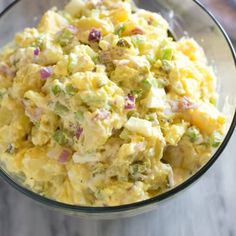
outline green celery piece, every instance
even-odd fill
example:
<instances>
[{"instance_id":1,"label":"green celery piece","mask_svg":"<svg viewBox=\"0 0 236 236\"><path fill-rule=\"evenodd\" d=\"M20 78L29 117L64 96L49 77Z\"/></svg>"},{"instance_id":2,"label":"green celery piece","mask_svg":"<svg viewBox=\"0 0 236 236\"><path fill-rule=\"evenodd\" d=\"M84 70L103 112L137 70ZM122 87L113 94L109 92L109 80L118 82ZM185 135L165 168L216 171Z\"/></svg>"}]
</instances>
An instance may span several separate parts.
<instances>
[{"instance_id":1,"label":"green celery piece","mask_svg":"<svg viewBox=\"0 0 236 236\"><path fill-rule=\"evenodd\" d=\"M210 98L209 102L214 105L218 104L217 103L217 99L215 97L211 97L213 98Z\"/></svg>"},{"instance_id":2,"label":"green celery piece","mask_svg":"<svg viewBox=\"0 0 236 236\"><path fill-rule=\"evenodd\" d=\"M166 60L162 60L162 69L166 72L170 72L172 68L172 66L170 62L171 61Z\"/></svg>"},{"instance_id":3,"label":"green celery piece","mask_svg":"<svg viewBox=\"0 0 236 236\"><path fill-rule=\"evenodd\" d=\"M56 114L60 115L64 115L69 111L67 107L63 105L59 102L58 101L55 105L54 110Z\"/></svg>"},{"instance_id":4,"label":"green celery piece","mask_svg":"<svg viewBox=\"0 0 236 236\"><path fill-rule=\"evenodd\" d=\"M68 84L68 86L67 84L65 89L67 94L71 95L71 96L75 95L78 91L79 90L74 87L73 86L72 84Z\"/></svg>"},{"instance_id":5,"label":"green celery piece","mask_svg":"<svg viewBox=\"0 0 236 236\"><path fill-rule=\"evenodd\" d=\"M135 35L134 37L133 35L131 39L133 43L136 48L141 49L145 44L145 38L143 36L139 35Z\"/></svg>"},{"instance_id":6,"label":"green celery piece","mask_svg":"<svg viewBox=\"0 0 236 236\"><path fill-rule=\"evenodd\" d=\"M194 143L199 139L200 133L196 128L192 127L190 127L187 131L186 133L190 141L190 142Z\"/></svg>"},{"instance_id":7,"label":"green celery piece","mask_svg":"<svg viewBox=\"0 0 236 236\"><path fill-rule=\"evenodd\" d=\"M120 26L115 30L115 34L119 36L120 38L125 30L125 27L126 26L122 25Z\"/></svg>"},{"instance_id":8,"label":"green celery piece","mask_svg":"<svg viewBox=\"0 0 236 236\"><path fill-rule=\"evenodd\" d=\"M223 138L221 134L219 132L215 131L215 133L214 131L210 138L210 144L213 148L217 148L221 143Z\"/></svg>"},{"instance_id":9,"label":"green celery piece","mask_svg":"<svg viewBox=\"0 0 236 236\"><path fill-rule=\"evenodd\" d=\"M59 94L61 91L61 87L58 85L54 85L51 90L52 90L52 92L55 96Z\"/></svg>"},{"instance_id":10,"label":"green celery piece","mask_svg":"<svg viewBox=\"0 0 236 236\"><path fill-rule=\"evenodd\" d=\"M43 34L44 35L40 35L40 36L36 38L35 42L33 44L34 47L38 47L38 48L42 49L45 39L45 35Z\"/></svg>"},{"instance_id":11,"label":"green celery piece","mask_svg":"<svg viewBox=\"0 0 236 236\"><path fill-rule=\"evenodd\" d=\"M161 60L165 60L169 61L172 60L173 56L173 49L171 48L164 48L161 53Z\"/></svg>"},{"instance_id":12,"label":"green celery piece","mask_svg":"<svg viewBox=\"0 0 236 236\"><path fill-rule=\"evenodd\" d=\"M104 108L106 106L107 102L106 94L104 93L99 93L97 94L93 92L88 92L84 94L81 94L80 96L82 101L89 106L92 106L100 108Z\"/></svg>"},{"instance_id":13,"label":"green celery piece","mask_svg":"<svg viewBox=\"0 0 236 236\"><path fill-rule=\"evenodd\" d=\"M119 137L123 140L128 141L132 140L130 138L130 134L128 130L125 129L120 133Z\"/></svg>"},{"instance_id":14,"label":"green celery piece","mask_svg":"<svg viewBox=\"0 0 236 236\"><path fill-rule=\"evenodd\" d=\"M140 98L140 96L141 98L143 94L143 90L141 89L134 89L136 90L132 90L131 93L134 97L135 96L136 99Z\"/></svg>"},{"instance_id":15,"label":"green celery piece","mask_svg":"<svg viewBox=\"0 0 236 236\"><path fill-rule=\"evenodd\" d=\"M72 32L68 29L66 28L58 35L57 42L63 47L64 47L68 45L70 43L74 36Z\"/></svg>"},{"instance_id":16,"label":"green celery piece","mask_svg":"<svg viewBox=\"0 0 236 236\"><path fill-rule=\"evenodd\" d=\"M69 73L72 73L73 72L73 68L77 65L78 61L76 54L72 53L69 55L69 59L68 68Z\"/></svg>"},{"instance_id":17,"label":"green celery piece","mask_svg":"<svg viewBox=\"0 0 236 236\"><path fill-rule=\"evenodd\" d=\"M84 120L84 116L83 112L79 111L75 113L76 120L79 120L77 121L82 122Z\"/></svg>"},{"instance_id":18,"label":"green celery piece","mask_svg":"<svg viewBox=\"0 0 236 236\"><path fill-rule=\"evenodd\" d=\"M154 79L156 78L150 77L149 77L145 79L141 82L142 84L142 86L144 90L150 90L151 88L152 87L157 88L158 86L158 84L156 80Z\"/></svg>"},{"instance_id":19,"label":"green celery piece","mask_svg":"<svg viewBox=\"0 0 236 236\"><path fill-rule=\"evenodd\" d=\"M55 141L56 142L60 145L65 145L67 142L65 134L62 132L64 131L58 130L53 134L53 138Z\"/></svg>"},{"instance_id":20,"label":"green celery piece","mask_svg":"<svg viewBox=\"0 0 236 236\"><path fill-rule=\"evenodd\" d=\"M149 55L151 54L147 55L146 56L146 57L150 64L153 65L155 63L157 59L155 55Z\"/></svg>"}]
</instances>

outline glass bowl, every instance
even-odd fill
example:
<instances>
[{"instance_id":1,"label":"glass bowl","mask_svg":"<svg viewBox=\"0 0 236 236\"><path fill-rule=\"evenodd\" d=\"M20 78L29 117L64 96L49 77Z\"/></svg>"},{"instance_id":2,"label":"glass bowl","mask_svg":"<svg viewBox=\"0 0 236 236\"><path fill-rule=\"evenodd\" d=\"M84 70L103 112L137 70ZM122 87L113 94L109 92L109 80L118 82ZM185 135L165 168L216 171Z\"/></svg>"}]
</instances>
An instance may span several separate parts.
<instances>
[{"instance_id":1,"label":"glass bowl","mask_svg":"<svg viewBox=\"0 0 236 236\"><path fill-rule=\"evenodd\" d=\"M27 196L46 206L63 211L68 214L73 214L82 217L101 219L114 219L120 217L136 215L156 208L162 203L193 184L197 180L211 167L221 154L228 142L233 132L236 122L236 115L235 111L236 105L236 98L235 94L236 88L236 81L235 54L231 42L223 29L212 15L197 1L182 0L181 3L177 0L135 0L137 6L152 11L161 13L167 20L170 24L173 36L179 38L187 34L197 40L199 44L203 47L207 55L209 61L214 67L218 77L218 83L217 90L219 94L219 99L218 108L226 114L228 122L226 135L223 142L206 164L187 180L181 184L170 190L148 200L143 201L131 204L113 207L87 207L64 204L41 196L22 186L19 178L10 174L1 165L0 172L0 176L12 186ZM43 13L50 8L54 6L61 8L66 4L67 0L42 0L38 1L26 0L16 0L0 14L0 48L10 41L11 41L15 33L22 30L26 27L35 26Z\"/></svg>"}]
</instances>

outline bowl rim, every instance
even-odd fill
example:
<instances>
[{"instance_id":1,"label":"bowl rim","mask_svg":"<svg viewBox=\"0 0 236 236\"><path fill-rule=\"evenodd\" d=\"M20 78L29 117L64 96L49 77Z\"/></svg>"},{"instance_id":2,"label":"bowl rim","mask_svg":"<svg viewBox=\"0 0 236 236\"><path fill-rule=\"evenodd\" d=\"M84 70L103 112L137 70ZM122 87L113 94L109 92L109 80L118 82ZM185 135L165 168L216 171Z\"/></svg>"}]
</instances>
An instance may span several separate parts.
<instances>
[{"instance_id":1,"label":"bowl rim","mask_svg":"<svg viewBox=\"0 0 236 236\"><path fill-rule=\"evenodd\" d=\"M64 210L76 213L94 214L115 213L120 213L136 209L136 210L142 208L155 204L157 204L173 196L182 191L191 185L204 175L215 162L219 157L222 153L227 145L234 131L236 124L236 107L235 109L234 116L228 132L224 140L220 146L215 153L207 163L198 171L181 184L171 189L152 198L138 202L117 206L94 207L86 206L82 206L72 205L64 203L58 202L40 195L18 184L0 167L0 177L11 185L11 186L31 199L35 200L37 202L47 206L55 209ZM236 56L234 48L229 37L224 29L212 13L197 0L192 1L205 12L210 17L221 32L225 39L231 52L234 62L236 68ZM11 4L6 7L0 14L0 19L4 15L17 4L20 0L14 0Z\"/></svg>"}]
</instances>

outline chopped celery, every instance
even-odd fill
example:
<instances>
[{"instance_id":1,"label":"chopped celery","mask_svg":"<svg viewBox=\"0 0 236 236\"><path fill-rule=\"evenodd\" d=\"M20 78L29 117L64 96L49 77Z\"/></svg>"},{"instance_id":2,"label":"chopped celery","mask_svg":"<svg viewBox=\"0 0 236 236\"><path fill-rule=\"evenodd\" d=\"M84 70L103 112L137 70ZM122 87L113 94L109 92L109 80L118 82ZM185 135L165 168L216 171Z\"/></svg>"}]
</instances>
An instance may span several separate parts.
<instances>
[{"instance_id":1,"label":"chopped celery","mask_svg":"<svg viewBox=\"0 0 236 236\"><path fill-rule=\"evenodd\" d=\"M147 56L146 54L146 57L150 64L153 65L156 61L157 59L155 55L148 54Z\"/></svg>"},{"instance_id":2,"label":"chopped celery","mask_svg":"<svg viewBox=\"0 0 236 236\"><path fill-rule=\"evenodd\" d=\"M144 79L142 82L142 86L144 89L145 90L149 90L151 88L151 84L149 83L148 79Z\"/></svg>"},{"instance_id":3,"label":"chopped celery","mask_svg":"<svg viewBox=\"0 0 236 236\"><path fill-rule=\"evenodd\" d=\"M69 111L67 107L63 105L59 102L58 101L55 105L54 109L55 113L59 115L63 115Z\"/></svg>"},{"instance_id":4,"label":"chopped celery","mask_svg":"<svg viewBox=\"0 0 236 236\"><path fill-rule=\"evenodd\" d=\"M45 39L45 35L44 34L36 38L35 42L33 44L34 47L38 47L38 48L42 49Z\"/></svg>"},{"instance_id":5,"label":"chopped celery","mask_svg":"<svg viewBox=\"0 0 236 236\"><path fill-rule=\"evenodd\" d=\"M162 60L162 69L167 72L170 72L172 68L172 66L170 62L171 61L166 60Z\"/></svg>"},{"instance_id":6,"label":"chopped celery","mask_svg":"<svg viewBox=\"0 0 236 236\"><path fill-rule=\"evenodd\" d=\"M146 165L142 163L135 163L129 166L129 171L131 179L137 180L141 180L142 178L142 174L146 174L145 173L147 169Z\"/></svg>"},{"instance_id":7,"label":"chopped celery","mask_svg":"<svg viewBox=\"0 0 236 236\"><path fill-rule=\"evenodd\" d=\"M136 164L132 164L129 169L131 174L134 174L141 173L145 172L146 168L144 164L142 164L134 163Z\"/></svg>"},{"instance_id":8,"label":"chopped celery","mask_svg":"<svg viewBox=\"0 0 236 236\"><path fill-rule=\"evenodd\" d=\"M157 27L160 25L159 21L157 19L153 19L152 24L152 26Z\"/></svg>"},{"instance_id":9,"label":"chopped celery","mask_svg":"<svg viewBox=\"0 0 236 236\"><path fill-rule=\"evenodd\" d=\"M95 191L94 194L96 198L96 199L100 200L104 200L104 196L101 190L99 189Z\"/></svg>"},{"instance_id":10,"label":"chopped celery","mask_svg":"<svg viewBox=\"0 0 236 236\"><path fill-rule=\"evenodd\" d=\"M57 84L53 86L51 90L52 90L52 93L56 96L57 95L62 91L60 86Z\"/></svg>"},{"instance_id":11,"label":"chopped celery","mask_svg":"<svg viewBox=\"0 0 236 236\"><path fill-rule=\"evenodd\" d=\"M53 139L60 145L65 145L67 142L65 134L62 132L64 131L58 130L53 134Z\"/></svg>"},{"instance_id":12,"label":"chopped celery","mask_svg":"<svg viewBox=\"0 0 236 236\"><path fill-rule=\"evenodd\" d=\"M67 46L72 40L74 36L72 32L69 29L65 28L66 29L62 30L60 34L58 35L57 42L63 47Z\"/></svg>"},{"instance_id":13,"label":"chopped celery","mask_svg":"<svg viewBox=\"0 0 236 236\"><path fill-rule=\"evenodd\" d=\"M40 129L40 123L41 122L38 121L34 122L34 127L38 129L39 127Z\"/></svg>"},{"instance_id":14,"label":"chopped celery","mask_svg":"<svg viewBox=\"0 0 236 236\"><path fill-rule=\"evenodd\" d=\"M131 37L132 41L132 42L136 48L140 49L138 50L142 49L142 48L145 44L145 40L144 36L138 35L133 36Z\"/></svg>"},{"instance_id":15,"label":"chopped celery","mask_svg":"<svg viewBox=\"0 0 236 236\"><path fill-rule=\"evenodd\" d=\"M139 115L137 111L136 110L132 110L128 112L127 115L128 118L135 117L139 117Z\"/></svg>"},{"instance_id":16,"label":"chopped celery","mask_svg":"<svg viewBox=\"0 0 236 236\"><path fill-rule=\"evenodd\" d=\"M120 38L125 30L125 25L121 25L115 30L115 34L119 36Z\"/></svg>"},{"instance_id":17,"label":"chopped celery","mask_svg":"<svg viewBox=\"0 0 236 236\"><path fill-rule=\"evenodd\" d=\"M130 132L126 129L124 129L120 134L120 136L119 137L123 140L127 141L127 142L131 140L130 137Z\"/></svg>"},{"instance_id":18,"label":"chopped celery","mask_svg":"<svg viewBox=\"0 0 236 236\"><path fill-rule=\"evenodd\" d=\"M6 94L7 90L6 88L0 88L0 96L4 96Z\"/></svg>"},{"instance_id":19,"label":"chopped celery","mask_svg":"<svg viewBox=\"0 0 236 236\"><path fill-rule=\"evenodd\" d=\"M190 127L186 132L186 134L188 137L190 141L190 142L195 143L197 140L198 142L199 136L200 138L200 134L199 130L194 127Z\"/></svg>"},{"instance_id":20,"label":"chopped celery","mask_svg":"<svg viewBox=\"0 0 236 236\"><path fill-rule=\"evenodd\" d=\"M149 113L151 114L147 114L145 117L145 119L147 119L149 121L155 121L157 119L157 115L154 113Z\"/></svg>"},{"instance_id":21,"label":"chopped celery","mask_svg":"<svg viewBox=\"0 0 236 236\"><path fill-rule=\"evenodd\" d=\"M216 105L217 103L217 99L215 97L211 97L209 101L211 104Z\"/></svg>"},{"instance_id":22,"label":"chopped celery","mask_svg":"<svg viewBox=\"0 0 236 236\"><path fill-rule=\"evenodd\" d=\"M137 99L141 98L143 94L143 90L141 89L134 89L136 90L132 90L131 93L134 97L135 95L136 100Z\"/></svg>"},{"instance_id":23,"label":"chopped celery","mask_svg":"<svg viewBox=\"0 0 236 236\"><path fill-rule=\"evenodd\" d=\"M215 133L214 131L210 138L210 144L213 148L217 148L221 143L223 138L221 134L219 132L215 131Z\"/></svg>"},{"instance_id":24,"label":"chopped celery","mask_svg":"<svg viewBox=\"0 0 236 236\"><path fill-rule=\"evenodd\" d=\"M87 92L85 93L81 93L81 95L80 96L82 101L86 104L90 106L96 106L94 107L104 108L107 104L107 97L105 92L97 93L91 92Z\"/></svg>"},{"instance_id":25,"label":"chopped celery","mask_svg":"<svg viewBox=\"0 0 236 236\"><path fill-rule=\"evenodd\" d=\"M172 60L173 54L173 49L171 48L164 48L161 52L161 60L165 60L169 61Z\"/></svg>"},{"instance_id":26,"label":"chopped celery","mask_svg":"<svg viewBox=\"0 0 236 236\"><path fill-rule=\"evenodd\" d=\"M84 116L83 112L79 111L75 113L76 120L79 120L77 121L82 122L84 120Z\"/></svg>"},{"instance_id":27,"label":"chopped celery","mask_svg":"<svg viewBox=\"0 0 236 236\"><path fill-rule=\"evenodd\" d=\"M149 77L145 79L141 82L142 84L143 89L146 90L150 90L151 88L152 87L157 88L158 86L157 82L154 77L149 76Z\"/></svg>"},{"instance_id":28,"label":"chopped celery","mask_svg":"<svg viewBox=\"0 0 236 236\"><path fill-rule=\"evenodd\" d=\"M78 91L79 90L72 86L74 85L71 84L67 84L65 89L67 94L72 96L76 94Z\"/></svg>"}]
</instances>

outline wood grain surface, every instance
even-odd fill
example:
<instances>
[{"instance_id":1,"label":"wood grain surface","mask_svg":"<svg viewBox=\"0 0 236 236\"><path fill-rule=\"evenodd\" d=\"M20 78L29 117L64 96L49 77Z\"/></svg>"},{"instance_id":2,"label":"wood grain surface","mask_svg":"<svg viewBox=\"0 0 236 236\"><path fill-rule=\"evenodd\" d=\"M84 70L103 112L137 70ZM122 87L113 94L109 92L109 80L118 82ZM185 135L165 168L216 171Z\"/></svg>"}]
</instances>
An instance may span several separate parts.
<instances>
[{"instance_id":1,"label":"wood grain surface","mask_svg":"<svg viewBox=\"0 0 236 236\"><path fill-rule=\"evenodd\" d=\"M82 220L78 218L66 216L60 213L55 212L37 204L24 196L15 190L7 184L0 180L0 236L170 236L236 236L236 170L236 158L234 157L236 150L236 134L234 134L228 146L221 157L211 169L198 182L185 192L170 201L153 212L127 219L122 219L110 221L98 221ZM210 9L213 3L213 11L217 10L216 6L228 2L224 0L204 0ZM10 0L0 0L0 11L10 2ZM232 1L229 3L230 9L235 2ZM224 15L220 15L218 19L224 19ZM233 26L229 25L229 29Z\"/></svg>"}]
</instances>

